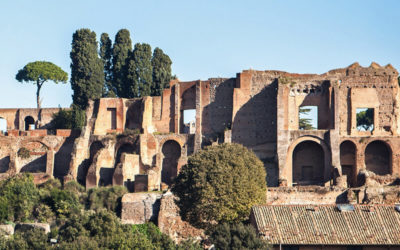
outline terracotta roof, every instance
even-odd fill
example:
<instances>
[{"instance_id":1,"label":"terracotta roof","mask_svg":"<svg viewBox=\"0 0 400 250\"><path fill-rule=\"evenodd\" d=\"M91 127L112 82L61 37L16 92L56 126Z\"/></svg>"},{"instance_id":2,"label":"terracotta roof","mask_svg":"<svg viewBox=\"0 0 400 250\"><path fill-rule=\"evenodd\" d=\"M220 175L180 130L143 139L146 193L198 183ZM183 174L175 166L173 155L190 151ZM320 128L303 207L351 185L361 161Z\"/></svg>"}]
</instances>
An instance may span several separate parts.
<instances>
[{"instance_id":1,"label":"terracotta roof","mask_svg":"<svg viewBox=\"0 0 400 250\"><path fill-rule=\"evenodd\" d=\"M337 205L264 205L252 207L252 221L260 235L272 244L295 245L400 245L400 206L397 211L394 205L354 205L354 210L346 211L340 211ZM344 210L348 210L349 207L344 207Z\"/></svg>"}]
</instances>

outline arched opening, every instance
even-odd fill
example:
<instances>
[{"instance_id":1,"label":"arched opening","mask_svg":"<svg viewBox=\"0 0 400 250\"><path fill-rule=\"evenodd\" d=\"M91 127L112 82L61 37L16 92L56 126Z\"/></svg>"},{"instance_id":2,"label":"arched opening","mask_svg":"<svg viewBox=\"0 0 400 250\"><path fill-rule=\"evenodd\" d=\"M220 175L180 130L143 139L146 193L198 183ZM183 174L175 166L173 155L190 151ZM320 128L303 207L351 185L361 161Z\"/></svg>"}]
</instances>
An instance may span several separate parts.
<instances>
[{"instance_id":1,"label":"arched opening","mask_svg":"<svg viewBox=\"0 0 400 250\"><path fill-rule=\"evenodd\" d=\"M177 175L177 169L178 161L180 157L181 153L181 148L179 144L175 141L173 140L169 140L164 143L162 148L163 158L161 176L161 181L167 185L171 185L173 180Z\"/></svg>"},{"instance_id":2,"label":"arched opening","mask_svg":"<svg viewBox=\"0 0 400 250\"><path fill-rule=\"evenodd\" d=\"M27 118L26 116L24 120L25 122L25 131L32 130L36 129L35 128L35 121L33 117L31 116L27 116Z\"/></svg>"},{"instance_id":3,"label":"arched opening","mask_svg":"<svg viewBox=\"0 0 400 250\"><path fill-rule=\"evenodd\" d=\"M293 157L292 161L293 167L293 185L324 185L324 160L324 151L322 147L317 143L313 141L305 141L298 144L295 148L293 152Z\"/></svg>"},{"instance_id":4,"label":"arched opening","mask_svg":"<svg viewBox=\"0 0 400 250\"><path fill-rule=\"evenodd\" d=\"M372 142L368 144L365 150L365 163L366 169L373 172L378 175L383 175L390 174L391 172L391 166L392 160L391 162L392 153L390 147L385 142L377 140Z\"/></svg>"},{"instance_id":5,"label":"arched opening","mask_svg":"<svg viewBox=\"0 0 400 250\"><path fill-rule=\"evenodd\" d=\"M126 143L124 144L118 148L116 155L115 161L115 165L116 165L121 162L121 157L123 153L132 154L138 154L137 148L134 144L128 143Z\"/></svg>"},{"instance_id":6,"label":"arched opening","mask_svg":"<svg viewBox=\"0 0 400 250\"><path fill-rule=\"evenodd\" d=\"M7 120L1 117L0 118L0 134L4 134L3 135L7 132Z\"/></svg>"},{"instance_id":7,"label":"arched opening","mask_svg":"<svg viewBox=\"0 0 400 250\"><path fill-rule=\"evenodd\" d=\"M342 170L342 175L346 175L347 177L347 182L348 186L353 187L355 183L356 169L356 147L354 143L350 141L345 141L341 143L340 148L340 162Z\"/></svg>"},{"instance_id":8,"label":"arched opening","mask_svg":"<svg viewBox=\"0 0 400 250\"><path fill-rule=\"evenodd\" d=\"M17 154L19 158L19 161L22 167L20 172L41 173L45 173L46 171L47 159L47 155L48 147L40 142L35 141L33 142L28 142L22 147L18 150Z\"/></svg>"},{"instance_id":9,"label":"arched opening","mask_svg":"<svg viewBox=\"0 0 400 250\"><path fill-rule=\"evenodd\" d=\"M93 142L90 147L90 157L81 163L79 167L78 166L77 180L80 184L85 186L86 184L86 179L88 171L89 168L92 163L97 152L105 146L99 141L95 141L97 142Z\"/></svg>"}]
</instances>

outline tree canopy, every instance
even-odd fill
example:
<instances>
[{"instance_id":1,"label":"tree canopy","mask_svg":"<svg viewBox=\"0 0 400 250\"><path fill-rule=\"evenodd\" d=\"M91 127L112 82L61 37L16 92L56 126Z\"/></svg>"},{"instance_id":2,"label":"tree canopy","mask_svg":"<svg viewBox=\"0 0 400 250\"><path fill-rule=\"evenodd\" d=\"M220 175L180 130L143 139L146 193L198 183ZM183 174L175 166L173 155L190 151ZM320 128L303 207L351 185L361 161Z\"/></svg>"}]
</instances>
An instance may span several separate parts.
<instances>
[{"instance_id":1,"label":"tree canopy","mask_svg":"<svg viewBox=\"0 0 400 250\"><path fill-rule=\"evenodd\" d=\"M72 61L71 64L71 85L73 92L73 103L80 107L83 111L86 108L90 99L97 99L102 96L104 85L104 66L102 61L98 54L98 46L96 38L96 33L88 29L79 29L73 34L72 47L70 55Z\"/></svg>"},{"instance_id":2,"label":"tree canopy","mask_svg":"<svg viewBox=\"0 0 400 250\"><path fill-rule=\"evenodd\" d=\"M370 108L367 109L362 111L361 111L356 114L357 126L357 128L361 128L365 130L366 131L372 130L373 129L374 119L374 109Z\"/></svg>"},{"instance_id":3,"label":"tree canopy","mask_svg":"<svg viewBox=\"0 0 400 250\"><path fill-rule=\"evenodd\" d=\"M153 82L151 91L151 95L154 96L159 96L161 95L164 88L168 88L169 87L169 83L171 79L171 68L172 62L168 55L165 54L161 49L157 47L157 48L154 49L153 56L151 62L153 69L153 74L152 79L153 77Z\"/></svg>"},{"instance_id":4,"label":"tree canopy","mask_svg":"<svg viewBox=\"0 0 400 250\"><path fill-rule=\"evenodd\" d=\"M300 107L299 110L299 128L301 130L309 130L316 129L312 126L311 121L311 119L309 118L304 118L300 117L302 115L308 115L311 110L310 108Z\"/></svg>"},{"instance_id":5,"label":"tree canopy","mask_svg":"<svg viewBox=\"0 0 400 250\"><path fill-rule=\"evenodd\" d=\"M188 220L195 225L202 227L207 227L207 224L215 222L233 222L246 220L250 214L250 210L253 205L264 203L266 198L266 174L264 165L257 157L254 153L243 146L238 144L222 144L217 146L209 146L189 157L188 162L181 170L172 189L179 199L178 204L180 208L184 219Z\"/></svg>"},{"instance_id":6,"label":"tree canopy","mask_svg":"<svg viewBox=\"0 0 400 250\"><path fill-rule=\"evenodd\" d=\"M68 80L68 74L64 71L58 66L50 62L44 61L37 61L26 64L16 75L16 79L20 82L32 82L37 85L37 91L36 95L37 99L37 108L41 108L40 99L40 91L43 84L47 81L53 81L56 83L66 83Z\"/></svg>"},{"instance_id":7,"label":"tree canopy","mask_svg":"<svg viewBox=\"0 0 400 250\"><path fill-rule=\"evenodd\" d=\"M130 32L126 29L121 29L116 34L113 48L112 53L113 57L112 58L112 72L113 76L112 77L113 87L118 97L127 97L126 87L123 85L126 80L127 72L127 62L132 50L132 42L130 36Z\"/></svg>"}]
</instances>

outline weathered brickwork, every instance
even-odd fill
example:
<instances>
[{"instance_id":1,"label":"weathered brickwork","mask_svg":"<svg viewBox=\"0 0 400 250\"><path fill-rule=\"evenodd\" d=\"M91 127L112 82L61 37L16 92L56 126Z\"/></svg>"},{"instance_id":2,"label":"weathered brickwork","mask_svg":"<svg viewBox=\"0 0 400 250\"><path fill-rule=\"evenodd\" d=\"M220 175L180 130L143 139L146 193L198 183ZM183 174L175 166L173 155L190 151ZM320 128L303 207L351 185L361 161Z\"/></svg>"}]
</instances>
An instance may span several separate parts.
<instances>
[{"instance_id":1,"label":"weathered brickwork","mask_svg":"<svg viewBox=\"0 0 400 250\"><path fill-rule=\"evenodd\" d=\"M382 185L394 185L400 172L400 157L397 153L400 148L400 101L397 71L390 65L382 67L374 62L367 68L355 63L346 68L332 70L323 74L294 74L281 71L264 71L244 70L233 78L213 78L189 82L171 81L170 88L163 90L162 96L131 99L105 98L90 103L86 113L86 124L79 136L67 130L59 130L54 134L46 130L50 125L51 115L59 109L0 109L0 116L7 120L7 136L0 136L0 171L5 177L21 171L46 174L67 180L77 180L88 187L111 185L125 185L131 190L160 190L168 187L186 161L188 156L205 146L225 142L241 143L251 149L264 162L268 173L267 182L270 187L276 186L289 187L295 186L358 187L374 181ZM300 108L305 106L316 106L318 117L315 130L300 130ZM373 131L360 131L357 127L357 109L373 109ZM186 110L193 110L195 127L189 130L184 123ZM29 147L30 156L21 160L16 154L21 147ZM37 141L35 144L22 144L24 140ZM54 140L54 145L48 145L47 140ZM372 180L364 176L375 176Z\"/></svg>"}]
</instances>

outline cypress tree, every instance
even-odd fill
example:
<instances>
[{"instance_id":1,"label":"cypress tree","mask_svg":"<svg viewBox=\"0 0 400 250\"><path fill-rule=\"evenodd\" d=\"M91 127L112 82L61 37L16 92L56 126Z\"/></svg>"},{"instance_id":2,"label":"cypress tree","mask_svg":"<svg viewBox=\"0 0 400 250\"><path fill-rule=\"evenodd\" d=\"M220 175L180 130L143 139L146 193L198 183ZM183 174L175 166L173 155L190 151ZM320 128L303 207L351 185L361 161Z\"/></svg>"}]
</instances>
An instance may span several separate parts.
<instances>
[{"instance_id":1,"label":"cypress tree","mask_svg":"<svg viewBox=\"0 0 400 250\"><path fill-rule=\"evenodd\" d=\"M71 64L71 85L73 92L73 103L83 110L87 107L88 101L90 99L96 99L101 97L104 84L104 70L102 61L98 55L98 46L95 32L88 29L79 29L73 34L72 47L70 55L72 61Z\"/></svg>"},{"instance_id":2,"label":"cypress tree","mask_svg":"<svg viewBox=\"0 0 400 250\"><path fill-rule=\"evenodd\" d=\"M171 68L172 62L168 55L164 54L164 52L158 47L154 49L154 51L153 56L151 62L153 69L153 74L152 76L153 82L151 90L151 95L154 96L159 96L161 95L164 88L168 88L169 87L169 83L171 79Z\"/></svg>"},{"instance_id":3,"label":"cypress tree","mask_svg":"<svg viewBox=\"0 0 400 250\"><path fill-rule=\"evenodd\" d=\"M130 54L132 50L132 44L129 31L126 29L120 29L116 35L112 52L113 56L112 63L112 77L113 87L115 90L118 97L128 97L125 89L124 88L124 83L126 82L127 72L127 62Z\"/></svg>"},{"instance_id":4,"label":"cypress tree","mask_svg":"<svg viewBox=\"0 0 400 250\"><path fill-rule=\"evenodd\" d=\"M101 34L100 43L100 56L103 62L104 68L105 83L104 85L103 96L111 97L115 97L115 90L113 89L112 82L112 42L107 33L103 33Z\"/></svg>"},{"instance_id":5,"label":"cypress tree","mask_svg":"<svg viewBox=\"0 0 400 250\"><path fill-rule=\"evenodd\" d=\"M131 57L129 71L133 78L134 85L132 86L138 89L138 96L142 97L151 95L152 79L153 71L151 61L152 57L152 53L151 46L148 44L142 43L144 44L137 43Z\"/></svg>"}]
</instances>

